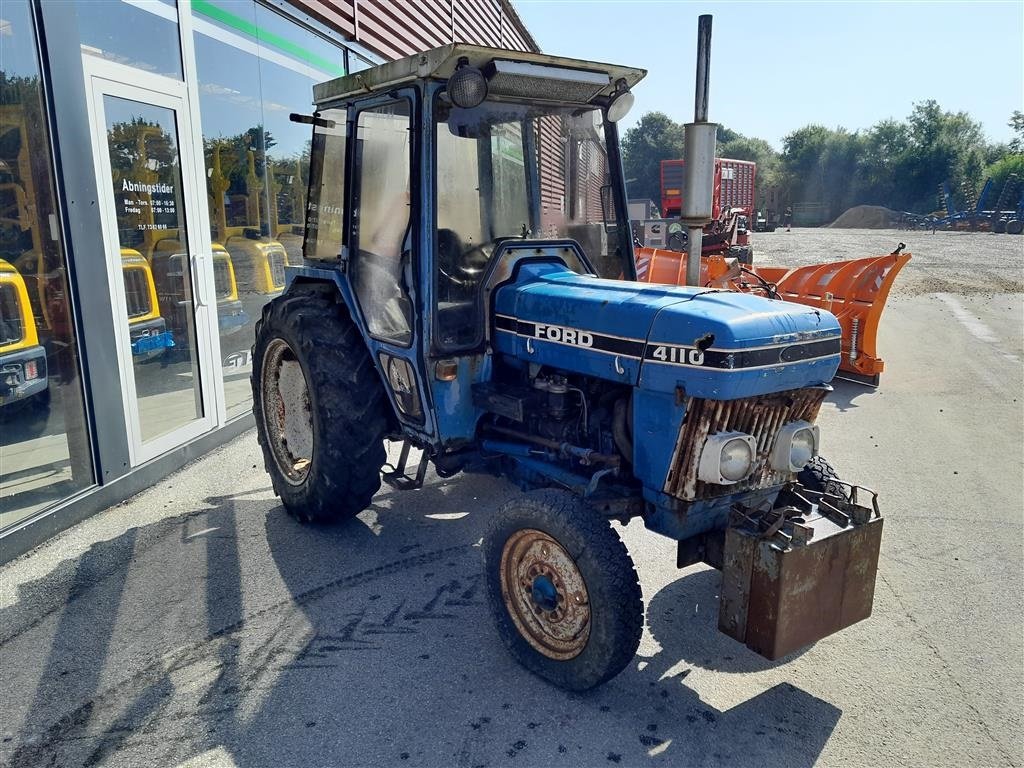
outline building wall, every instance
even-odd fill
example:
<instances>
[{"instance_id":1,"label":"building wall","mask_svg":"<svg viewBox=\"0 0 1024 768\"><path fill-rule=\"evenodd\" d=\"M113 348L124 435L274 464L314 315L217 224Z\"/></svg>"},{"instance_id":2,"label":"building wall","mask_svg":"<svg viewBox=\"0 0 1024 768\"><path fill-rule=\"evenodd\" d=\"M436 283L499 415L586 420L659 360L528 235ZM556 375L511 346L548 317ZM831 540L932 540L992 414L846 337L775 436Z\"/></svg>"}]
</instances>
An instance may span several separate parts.
<instances>
[{"instance_id":1,"label":"building wall","mask_svg":"<svg viewBox=\"0 0 1024 768\"><path fill-rule=\"evenodd\" d=\"M522 51L539 51L539 46L526 29L510 4L501 0L418 0L414 2L400 3L387 0L290 0L291 4L304 13L333 28L385 59L394 59L453 42L465 42Z\"/></svg>"}]
</instances>

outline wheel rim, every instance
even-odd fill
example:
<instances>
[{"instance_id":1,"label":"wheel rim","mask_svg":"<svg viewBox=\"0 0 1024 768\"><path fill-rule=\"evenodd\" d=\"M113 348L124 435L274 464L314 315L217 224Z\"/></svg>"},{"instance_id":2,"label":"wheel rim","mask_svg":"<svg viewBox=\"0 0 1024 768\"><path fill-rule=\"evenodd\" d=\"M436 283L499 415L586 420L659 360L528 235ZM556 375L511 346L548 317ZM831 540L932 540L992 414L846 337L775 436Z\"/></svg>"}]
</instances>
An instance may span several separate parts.
<instances>
[{"instance_id":1,"label":"wheel rim","mask_svg":"<svg viewBox=\"0 0 1024 768\"><path fill-rule=\"evenodd\" d=\"M585 581L574 560L556 540L544 532L533 529L521 529L508 538L501 553L500 578L503 599L509 614L522 637L536 650L545 656L557 660L569 660L580 654L586 645L589 637L591 613Z\"/></svg>"},{"instance_id":2,"label":"wheel rim","mask_svg":"<svg viewBox=\"0 0 1024 768\"><path fill-rule=\"evenodd\" d=\"M262 415L271 452L283 478L292 485L300 485L307 477L312 459L314 442L312 415L308 386L302 368L290 346L283 339L275 338L268 346L260 369L262 381Z\"/></svg>"}]
</instances>

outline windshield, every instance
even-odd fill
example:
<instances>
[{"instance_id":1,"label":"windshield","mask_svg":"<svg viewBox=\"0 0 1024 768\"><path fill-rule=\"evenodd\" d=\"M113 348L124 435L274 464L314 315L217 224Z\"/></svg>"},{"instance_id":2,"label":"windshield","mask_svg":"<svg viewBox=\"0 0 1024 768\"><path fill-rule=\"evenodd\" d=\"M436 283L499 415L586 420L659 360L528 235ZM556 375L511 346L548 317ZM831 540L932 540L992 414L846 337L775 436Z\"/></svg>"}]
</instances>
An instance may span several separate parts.
<instances>
[{"instance_id":1,"label":"windshield","mask_svg":"<svg viewBox=\"0 0 1024 768\"><path fill-rule=\"evenodd\" d=\"M437 233L438 340L443 348L476 344L481 335L476 309L477 289L494 246L503 238L576 239L601 276L619 278L624 272L613 212L606 223L602 205L602 188L609 184L609 165L600 110L488 101L473 109L456 108L439 97L435 101Z\"/></svg>"}]
</instances>

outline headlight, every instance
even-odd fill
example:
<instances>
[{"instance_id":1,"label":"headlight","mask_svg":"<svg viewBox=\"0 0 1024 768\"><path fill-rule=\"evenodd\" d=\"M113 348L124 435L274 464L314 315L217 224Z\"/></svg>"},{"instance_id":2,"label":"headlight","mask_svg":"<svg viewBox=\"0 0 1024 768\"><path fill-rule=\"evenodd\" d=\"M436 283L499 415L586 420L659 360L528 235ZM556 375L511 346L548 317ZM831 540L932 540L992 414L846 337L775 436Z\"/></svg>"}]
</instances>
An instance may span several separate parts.
<instances>
[{"instance_id":1,"label":"headlight","mask_svg":"<svg viewBox=\"0 0 1024 768\"><path fill-rule=\"evenodd\" d=\"M778 471L785 472L799 472L818 453L819 439L819 428L805 421L795 421L784 426L778 431L770 459L771 466Z\"/></svg>"},{"instance_id":2,"label":"headlight","mask_svg":"<svg viewBox=\"0 0 1024 768\"><path fill-rule=\"evenodd\" d=\"M752 470L756 451L756 442L752 436L739 432L728 432L709 436L706 441L702 450L698 467L698 479L704 482L722 485L734 484L746 478Z\"/></svg>"}]
</instances>

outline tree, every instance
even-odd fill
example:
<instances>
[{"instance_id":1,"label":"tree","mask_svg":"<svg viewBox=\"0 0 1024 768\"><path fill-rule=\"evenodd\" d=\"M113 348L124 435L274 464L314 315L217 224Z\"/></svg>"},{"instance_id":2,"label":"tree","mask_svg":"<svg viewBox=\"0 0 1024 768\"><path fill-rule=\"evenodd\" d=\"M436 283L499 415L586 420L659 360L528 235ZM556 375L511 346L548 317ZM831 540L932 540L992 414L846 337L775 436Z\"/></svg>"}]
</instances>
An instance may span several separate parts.
<instances>
[{"instance_id":1,"label":"tree","mask_svg":"<svg viewBox=\"0 0 1024 768\"><path fill-rule=\"evenodd\" d=\"M908 120L911 143L907 151L907 175L904 181L907 185L903 198L909 211L927 212L934 209L938 187L947 180L960 205L966 205L979 189L984 161L985 141L980 124L974 121L964 112L944 112L935 100L916 103Z\"/></svg>"},{"instance_id":2,"label":"tree","mask_svg":"<svg viewBox=\"0 0 1024 768\"><path fill-rule=\"evenodd\" d=\"M907 152L910 145L910 134L908 126L904 123L892 119L881 121L863 135L856 180L858 202L902 209L901 197L904 185L900 182L906 175Z\"/></svg>"},{"instance_id":3,"label":"tree","mask_svg":"<svg viewBox=\"0 0 1024 768\"><path fill-rule=\"evenodd\" d=\"M1012 114L1011 118L1008 124L1016 135L1009 143L1009 148L1011 152L1019 154L1024 152L1024 112L1016 109Z\"/></svg>"},{"instance_id":4,"label":"tree","mask_svg":"<svg viewBox=\"0 0 1024 768\"><path fill-rule=\"evenodd\" d=\"M1024 189L1024 154L1010 154L986 168L985 175L993 180L992 195L989 199L989 207L995 208L998 203L1005 209L1015 208ZM1011 174L1017 178L1010 181ZM1000 200L1000 194L1004 196Z\"/></svg>"},{"instance_id":5,"label":"tree","mask_svg":"<svg viewBox=\"0 0 1024 768\"><path fill-rule=\"evenodd\" d=\"M683 158L684 128L662 112L649 112L642 117L636 126L627 130L622 140L623 163L627 185L627 193L630 198L648 198L660 202L660 164L662 160Z\"/></svg>"},{"instance_id":6,"label":"tree","mask_svg":"<svg viewBox=\"0 0 1024 768\"><path fill-rule=\"evenodd\" d=\"M827 216L834 218L857 201L855 178L862 153L863 141L859 133L851 133L842 128L830 129L820 125L811 125L793 132L784 138L780 175L785 197L794 202L820 203L825 206Z\"/></svg>"}]
</instances>

